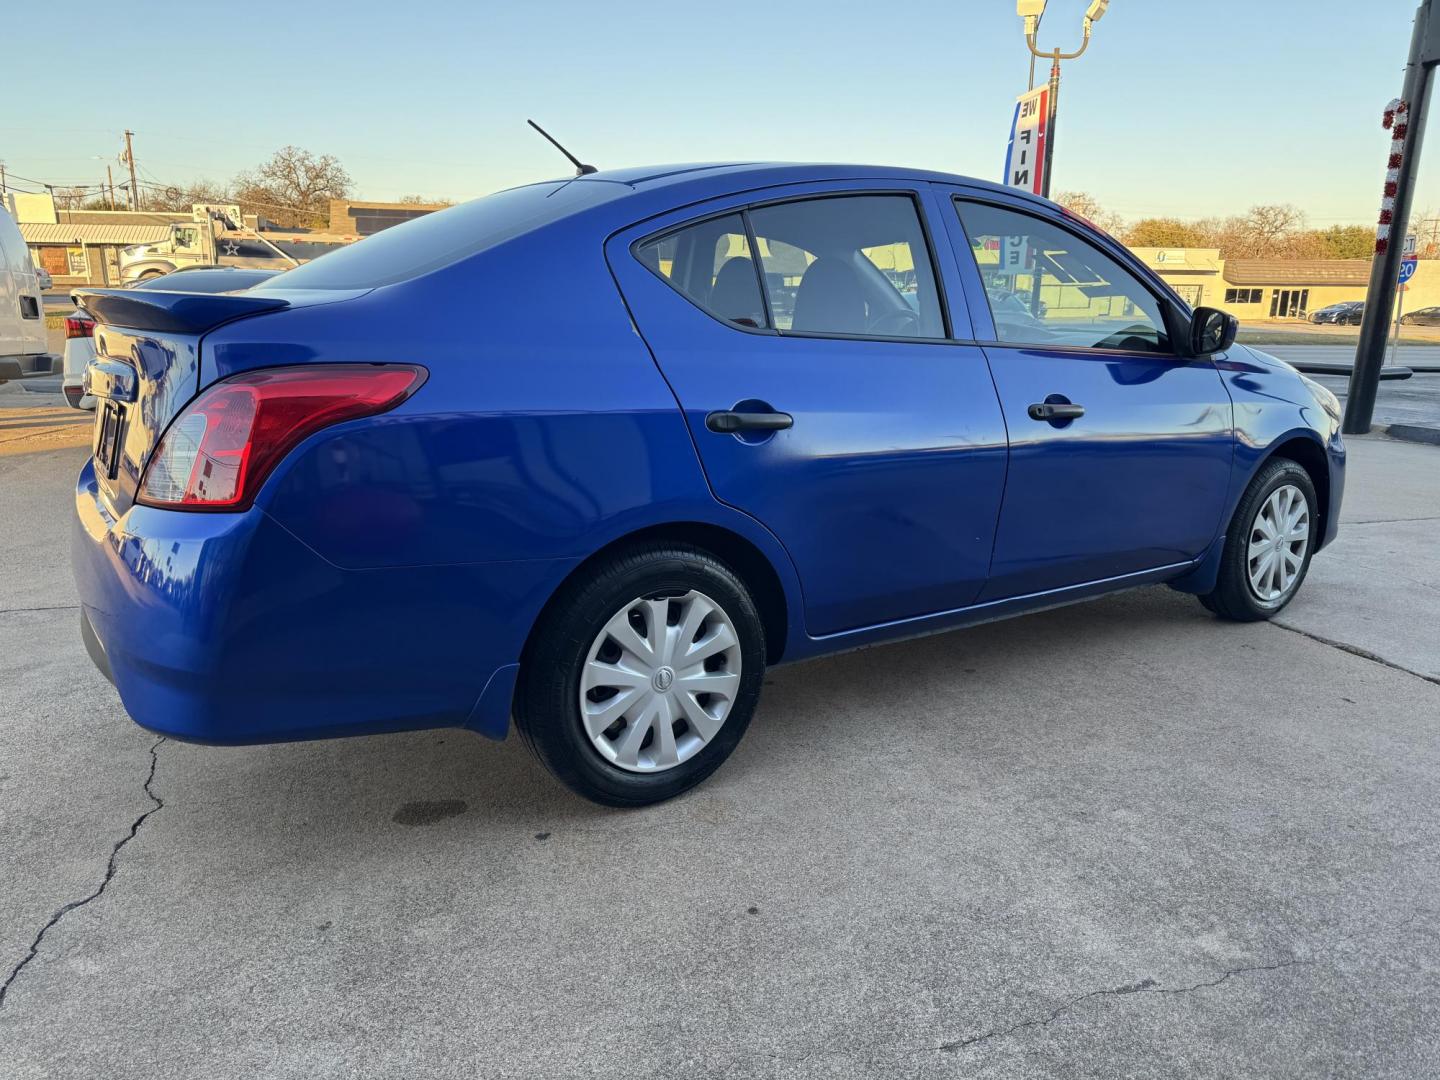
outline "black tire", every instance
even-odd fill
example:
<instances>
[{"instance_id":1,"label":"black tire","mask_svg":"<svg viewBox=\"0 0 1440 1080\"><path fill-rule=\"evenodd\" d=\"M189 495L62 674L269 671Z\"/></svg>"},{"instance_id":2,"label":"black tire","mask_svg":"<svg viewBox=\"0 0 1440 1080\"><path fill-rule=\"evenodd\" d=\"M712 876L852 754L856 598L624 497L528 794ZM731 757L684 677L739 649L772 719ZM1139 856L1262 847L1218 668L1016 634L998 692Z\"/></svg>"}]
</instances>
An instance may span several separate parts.
<instances>
[{"instance_id":1,"label":"black tire","mask_svg":"<svg viewBox=\"0 0 1440 1080\"><path fill-rule=\"evenodd\" d=\"M1307 575L1320 525L1315 488L1307 471L1295 461L1276 457L1260 469L1247 488L1228 527L1215 590L1198 597L1201 603L1220 618L1245 622L1269 619L1285 608L1299 590ZM1262 599L1251 586L1247 563L1252 528L1261 507L1275 490L1287 484L1299 489L1307 503L1310 534L1296 578L1277 599Z\"/></svg>"},{"instance_id":2,"label":"black tire","mask_svg":"<svg viewBox=\"0 0 1440 1080\"><path fill-rule=\"evenodd\" d=\"M705 550L675 543L657 543L632 548L609 558L564 587L542 615L523 658L514 709L516 725L524 740L549 771L572 791L599 804L635 808L672 798L704 780L728 757L743 736L758 703L767 654L763 622L746 586L730 567ZM695 589L719 605L737 633L741 662L740 683L734 702L715 736L691 757L661 772L638 772L624 769L603 757L584 729L579 701L582 672L594 641L611 618L633 599L684 595Z\"/></svg>"}]
</instances>

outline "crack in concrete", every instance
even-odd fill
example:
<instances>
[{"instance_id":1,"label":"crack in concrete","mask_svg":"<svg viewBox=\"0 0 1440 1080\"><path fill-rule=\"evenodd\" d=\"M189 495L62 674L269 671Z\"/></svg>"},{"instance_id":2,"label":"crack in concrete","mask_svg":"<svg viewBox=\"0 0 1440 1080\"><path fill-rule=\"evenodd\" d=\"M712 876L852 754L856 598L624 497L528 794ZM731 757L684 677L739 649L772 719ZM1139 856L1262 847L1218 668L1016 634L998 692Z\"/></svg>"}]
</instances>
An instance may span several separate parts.
<instances>
[{"instance_id":1,"label":"crack in concrete","mask_svg":"<svg viewBox=\"0 0 1440 1080\"><path fill-rule=\"evenodd\" d=\"M79 604L71 604L69 605L39 606L29 607L8 608L0 609L0 615L16 613L42 612L55 611L79 610Z\"/></svg>"},{"instance_id":2,"label":"crack in concrete","mask_svg":"<svg viewBox=\"0 0 1440 1080\"><path fill-rule=\"evenodd\" d=\"M113 845L103 879L97 888L82 898L70 901L55 911L33 939L26 954L11 970L0 987L0 1011L4 1008L6 999L21 972L36 958L44 938L67 914L96 900L105 892L116 873L119 853L135 837L148 818L164 806L164 802L154 791L152 787L158 763L158 749L166 737L159 737L150 748L150 768L142 789L154 804L137 817L130 827L128 833Z\"/></svg>"},{"instance_id":3,"label":"crack in concrete","mask_svg":"<svg viewBox=\"0 0 1440 1080\"><path fill-rule=\"evenodd\" d=\"M1341 528L1352 526L1361 526L1377 524L1423 522L1440 521L1440 516L1426 516L1424 517L1410 517L1383 519L1375 519L1359 521L1342 521Z\"/></svg>"},{"instance_id":4,"label":"crack in concrete","mask_svg":"<svg viewBox=\"0 0 1440 1080\"><path fill-rule=\"evenodd\" d=\"M1287 631L1391 669L1436 685L1440 685L1440 676L1429 675L1406 667L1361 647L1342 642L1319 635L1273 619L1270 624Z\"/></svg>"},{"instance_id":5,"label":"crack in concrete","mask_svg":"<svg viewBox=\"0 0 1440 1080\"><path fill-rule=\"evenodd\" d=\"M998 1028L973 1036L940 1044L932 1049L943 1052L957 1052L990 1040L1004 1037L1027 1028L1047 1026L1087 1000L1100 997L1148 993L1173 995L1186 994L1218 986L1239 975L1272 971L1307 964L1311 961L1291 959L1273 964L1249 966L1225 970L1217 978L1183 987L1167 988L1148 978L1132 984L1092 991L1076 996L1058 1006L1047 1015L1020 1022L1005 1028Z\"/></svg>"}]
</instances>

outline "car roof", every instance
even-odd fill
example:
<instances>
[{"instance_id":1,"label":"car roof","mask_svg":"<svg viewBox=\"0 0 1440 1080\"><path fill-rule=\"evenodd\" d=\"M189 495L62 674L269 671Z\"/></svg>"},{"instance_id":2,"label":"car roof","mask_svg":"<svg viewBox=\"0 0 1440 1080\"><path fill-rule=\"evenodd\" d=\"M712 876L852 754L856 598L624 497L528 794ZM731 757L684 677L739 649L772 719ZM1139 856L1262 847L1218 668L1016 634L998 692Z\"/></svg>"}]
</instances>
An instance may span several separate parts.
<instances>
[{"instance_id":1,"label":"car roof","mask_svg":"<svg viewBox=\"0 0 1440 1080\"><path fill-rule=\"evenodd\" d=\"M579 177L559 178L561 182L621 185L631 190L623 195L663 194L676 205L765 187L834 180L894 180L898 182L930 182L961 185L1024 198L1040 206L1053 208L1054 204L1028 192L977 178L931 170L889 166L837 163L747 162L665 164L602 170Z\"/></svg>"}]
</instances>

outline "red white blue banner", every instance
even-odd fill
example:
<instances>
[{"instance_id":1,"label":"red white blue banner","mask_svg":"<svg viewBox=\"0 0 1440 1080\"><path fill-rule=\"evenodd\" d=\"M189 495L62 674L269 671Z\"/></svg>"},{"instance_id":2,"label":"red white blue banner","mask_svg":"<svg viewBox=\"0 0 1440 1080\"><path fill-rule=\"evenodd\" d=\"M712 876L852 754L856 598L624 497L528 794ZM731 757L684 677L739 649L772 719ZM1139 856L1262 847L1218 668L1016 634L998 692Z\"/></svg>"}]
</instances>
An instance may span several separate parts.
<instances>
[{"instance_id":1,"label":"red white blue banner","mask_svg":"<svg viewBox=\"0 0 1440 1080\"><path fill-rule=\"evenodd\" d=\"M1049 100L1048 85L1027 92L1018 98L1013 118L1005 166L1004 185L1038 194L1043 192L1046 146L1048 138Z\"/></svg>"}]
</instances>

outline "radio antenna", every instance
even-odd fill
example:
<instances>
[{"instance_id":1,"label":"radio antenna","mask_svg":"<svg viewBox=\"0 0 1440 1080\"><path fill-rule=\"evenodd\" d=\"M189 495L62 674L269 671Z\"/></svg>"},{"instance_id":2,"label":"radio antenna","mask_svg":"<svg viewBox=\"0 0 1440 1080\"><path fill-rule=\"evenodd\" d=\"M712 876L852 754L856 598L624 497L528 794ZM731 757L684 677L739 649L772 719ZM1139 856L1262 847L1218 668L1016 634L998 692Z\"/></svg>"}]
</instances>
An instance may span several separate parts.
<instances>
[{"instance_id":1,"label":"radio antenna","mask_svg":"<svg viewBox=\"0 0 1440 1080\"><path fill-rule=\"evenodd\" d=\"M595 173L598 171L596 167L582 162L572 154L552 136L532 119L527 119L527 123L539 133L567 158L575 167L577 177Z\"/></svg>"}]
</instances>

